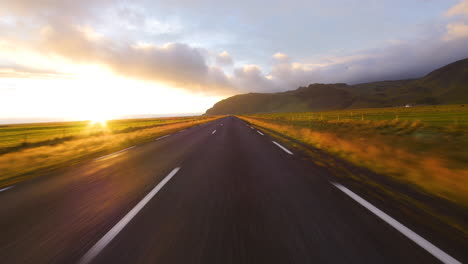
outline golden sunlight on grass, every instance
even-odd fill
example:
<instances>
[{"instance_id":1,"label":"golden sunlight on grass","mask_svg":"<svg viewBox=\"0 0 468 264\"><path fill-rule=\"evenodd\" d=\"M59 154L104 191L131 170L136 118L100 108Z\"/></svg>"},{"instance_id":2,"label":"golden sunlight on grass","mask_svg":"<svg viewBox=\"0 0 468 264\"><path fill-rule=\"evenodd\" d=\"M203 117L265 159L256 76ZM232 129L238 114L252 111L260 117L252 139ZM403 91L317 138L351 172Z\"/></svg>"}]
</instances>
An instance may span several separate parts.
<instances>
[{"instance_id":1,"label":"golden sunlight on grass","mask_svg":"<svg viewBox=\"0 0 468 264\"><path fill-rule=\"evenodd\" d=\"M107 154L118 150L149 141L155 138L197 125L215 120L220 117L181 117L175 118L116 120L108 121L106 131L99 131L91 130L81 122L54 123L30 125L11 125L2 129L13 130L10 138L16 142L14 146L3 148L5 154L0 154L0 186L8 185L43 173L48 170L68 165L95 157ZM31 138L36 143L21 143L21 137L18 131L34 130L36 125L38 133L46 129L45 135L37 134L37 139ZM62 127L69 126L71 136L61 135Z\"/></svg>"},{"instance_id":2,"label":"golden sunlight on grass","mask_svg":"<svg viewBox=\"0 0 468 264\"><path fill-rule=\"evenodd\" d=\"M89 124L92 126L97 126L106 127L107 123L107 119L103 118L94 118L89 121Z\"/></svg>"},{"instance_id":3,"label":"golden sunlight on grass","mask_svg":"<svg viewBox=\"0 0 468 264\"><path fill-rule=\"evenodd\" d=\"M454 108L449 106L446 110L441 110L438 114L441 120L427 122L418 120L358 120L330 118L325 112L322 118L320 113L282 114L263 114L239 117L255 125L276 132L325 151L358 165L366 167L381 174L390 176L399 181L416 185L430 193L468 206L468 185L466 179L468 177L467 154L468 143L465 138L467 127L459 123L455 126L451 117L444 122L443 115L450 116ZM456 109L459 115L463 115L465 110ZM313 114L318 119L309 119ZM336 115L340 111L336 111L332 114ZM426 113L431 117L435 114ZM346 112L339 113L344 116ZM321 120L327 118L331 120Z\"/></svg>"}]
</instances>

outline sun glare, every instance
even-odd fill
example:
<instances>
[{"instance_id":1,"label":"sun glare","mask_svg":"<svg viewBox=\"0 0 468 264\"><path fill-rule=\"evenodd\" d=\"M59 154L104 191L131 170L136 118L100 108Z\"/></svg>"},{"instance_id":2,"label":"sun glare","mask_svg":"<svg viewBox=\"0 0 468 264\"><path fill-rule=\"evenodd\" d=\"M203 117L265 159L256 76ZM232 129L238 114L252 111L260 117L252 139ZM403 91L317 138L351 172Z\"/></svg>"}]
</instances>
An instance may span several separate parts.
<instances>
[{"instance_id":1,"label":"sun glare","mask_svg":"<svg viewBox=\"0 0 468 264\"><path fill-rule=\"evenodd\" d=\"M94 118L89 121L89 124L94 126L95 125L106 126L107 122L107 120L103 118Z\"/></svg>"},{"instance_id":2,"label":"sun glare","mask_svg":"<svg viewBox=\"0 0 468 264\"><path fill-rule=\"evenodd\" d=\"M38 117L64 119L69 121L80 120L88 120L88 125L105 126L107 120L133 116L172 115L201 113L223 98L216 96L209 96L195 93L158 83L132 80L125 78L108 74L93 67L94 71L101 73L95 76L85 73L70 79L36 79L30 78L24 79L0 78L0 118L10 117L23 118ZM1 89L6 86L6 90Z\"/></svg>"}]
</instances>

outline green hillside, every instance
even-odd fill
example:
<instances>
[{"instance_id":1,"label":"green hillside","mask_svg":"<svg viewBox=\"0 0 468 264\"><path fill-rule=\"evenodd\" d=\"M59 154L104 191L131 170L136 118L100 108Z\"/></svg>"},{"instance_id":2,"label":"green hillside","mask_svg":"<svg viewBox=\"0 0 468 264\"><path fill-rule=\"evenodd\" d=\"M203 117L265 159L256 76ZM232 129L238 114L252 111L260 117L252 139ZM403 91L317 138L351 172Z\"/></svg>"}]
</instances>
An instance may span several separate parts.
<instances>
[{"instance_id":1,"label":"green hillside","mask_svg":"<svg viewBox=\"0 0 468 264\"><path fill-rule=\"evenodd\" d=\"M296 90L277 93L253 93L238 95L222 100L206 111L207 115L229 114L267 113L276 112L298 112L335 110L346 109L386 107L404 105L408 104L413 105L456 104L468 103L468 59L464 59L438 69L419 79L375 82L353 85L349 85L341 83L335 84L312 84L306 87L300 87Z\"/></svg>"}]
</instances>

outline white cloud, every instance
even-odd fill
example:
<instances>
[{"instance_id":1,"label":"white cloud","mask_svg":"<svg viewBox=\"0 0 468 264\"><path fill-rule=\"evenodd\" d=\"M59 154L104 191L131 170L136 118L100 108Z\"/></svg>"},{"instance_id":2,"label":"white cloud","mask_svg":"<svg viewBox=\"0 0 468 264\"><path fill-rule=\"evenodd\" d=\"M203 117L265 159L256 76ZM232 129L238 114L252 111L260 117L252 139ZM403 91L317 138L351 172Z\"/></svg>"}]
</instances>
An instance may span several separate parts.
<instances>
[{"instance_id":1,"label":"white cloud","mask_svg":"<svg viewBox=\"0 0 468 264\"><path fill-rule=\"evenodd\" d=\"M285 63L274 65L271 71L272 80L283 85L289 89L313 83L336 83L341 82L354 84L358 83L375 81L414 78L420 77L435 69L460 59L468 58L468 35L464 35L458 34L456 38L446 39L442 37L415 42L403 42L398 44L394 44L378 50L364 52L346 59L340 58L333 58L325 59L323 63L312 64L294 63Z\"/></svg>"},{"instance_id":2,"label":"white cloud","mask_svg":"<svg viewBox=\"0 0 468 264\"><path fill-rule=\"evenodd\" d=\"M217 54L216 59L216 64L220 66L229 66L233 65L233 60L231 56L227 51L220 52L222 53Z\"/></svg>"},{"instance_id":3,"label":"white cloud","mask_svg":"<svg viewBox=\"0 0 468 264\"><path fill-rule=\"evenodd\" d=\"M234 72L232 80L234 87L242 87L242 90L258 92L266 92L274 90L276 85L274 82L267 78L258 65L245 65L242 67L234 68Z\"/></svg>"},{"instance_id":4,"label":"white cloud","mask_svg":"<svg viewBox=\"0 0 468 264\"><path fill-rule=\"evenodd\" d=\"M138 30L142 25L142 32L158 35L181 33L184 29L181 24L172 23L152 17L141 17L146 14L144 8L133 8L125 6L128 2L115 0L101 0L97 1L27 0L7 1L11 3L6 10L4 0L0 0L0 14L8 14L12 19L3 19L0 25L0 50L4 42L29 52L35 52L45 57L57 57L75 63L105 66L116 74L131 78L153 81L192 91L219 94L229 94L250 91L272 91L293 89L310 83L319 82L325 83L340 82L354 83L390 79L411 78L418 77L436 68L456 60L468 57L468 26L464 18L468 13L468 1L463 1L448 10L445 14L453 18L445 25L446 31L441 34L435 34L421 41L401 41L393 39L385 48L352 53L345 56L328 56L321 60L303 61L295 61L285 53L279 52L272 55L270 72L264 72L259 65L250 64L232 69L232 75L222 69L235 65L228 46L224 52L214 55L211 49L190 42L176 41L165 44L157 43L150 38L127 37L116 34L111 34L98 22L108 11L118 13L131 30ZM231 46L242 45L242 49L251 54L264 53L263 47L255 46L248 38ZM117 11L103 8L111 4L118 6ZM276 43L270 43L277 50L284 50L280 47L275 47ZM223 38L215 37L222 44ZM215 57L212 65L209 57ZM25 70L18 67L17 73ZM251 63L243 58L242 62ZM314 42L309 47L313 49ZM265 65L257 63L266 69Z\"/></svg>"},{"instance_id":5,"label":"white cloud","mask_svg":"<svg viewBox=\"0 0 468 264\"><path fill-rule=\"evenodd\" d=\"M464 38L468 37L468 25L463 23L453 23L447 25L447 32L445 36L444 35L444 39L448 41L451 40L457 39Z\"/></svg>"},{"instance_id":6,"label":"white cloud","mask_svg":"<svg viewBox=\"0 0 468 264\"><path fill-rule=\"evenodd\" d=\"M289 61L289 56L283 53L277 52L279 53L275 53L273 56L274 59L279 62L285 62Z\"/></svg>"},{"instance_id":7,"label":"white cloud","mask_svg":"<svg viewBox=\"0 0 468 264\"><path fill-rule=\"evenodd\" d=\"M457 21L447 24L446 29L446 33L444 37L446 41L457 39L468 37L468 0L464 0L459 3L448 10L445 15L449 17L458 17Z\"/></svg>"},{"instance_id":8,"label":"white cloud","mask_svg":"<svg viewBox=\"0 0 468 264\"><path fill-rule=\"evenodd\" d=\"M463 0L465 1L462 1L448 10L445 14L447 16L468 15L468 0Z\"/></svg>"}]
</instances>

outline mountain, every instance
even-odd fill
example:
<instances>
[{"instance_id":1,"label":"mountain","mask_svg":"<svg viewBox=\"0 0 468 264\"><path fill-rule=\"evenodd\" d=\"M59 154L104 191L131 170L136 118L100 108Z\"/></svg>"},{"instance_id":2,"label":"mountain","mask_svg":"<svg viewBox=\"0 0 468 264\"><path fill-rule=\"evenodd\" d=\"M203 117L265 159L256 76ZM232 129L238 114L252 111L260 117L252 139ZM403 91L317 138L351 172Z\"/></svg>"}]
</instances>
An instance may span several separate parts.
<instances>
[{"instance_id":1,"label":"mountain","mask_svg":"<svg viewBox=\"0 0 468 264\"><path fill-rule=\"evenodd\" d=\"M419 79L376 82L352 85L342 83L332 84L313 84L290 91L275 93L251 93L232 96L217 103L211 108L206 111L206 115L260 113L271 112L295 112L337 110L341 109L385 107L412 104L455 104L468 103L468 58L450 64L436 70Z\"/></svg>"}]
</instances>

